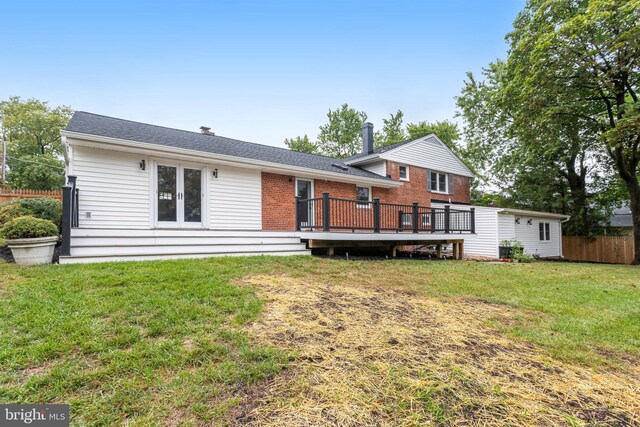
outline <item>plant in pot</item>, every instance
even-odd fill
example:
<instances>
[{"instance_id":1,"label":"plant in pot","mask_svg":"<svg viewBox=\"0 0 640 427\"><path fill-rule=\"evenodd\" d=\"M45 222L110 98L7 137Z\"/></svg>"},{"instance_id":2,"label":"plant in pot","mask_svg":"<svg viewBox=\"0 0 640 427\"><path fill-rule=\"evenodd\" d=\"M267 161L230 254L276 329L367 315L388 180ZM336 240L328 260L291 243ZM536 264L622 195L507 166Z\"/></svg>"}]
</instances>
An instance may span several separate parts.
<instances>
[{"instance_id":1,"label":"plant in pot","mask_svg":"<svg viewBox=\"0 0 640 427\"><path fill-rule=\"evenodd\" d=\"M523 253L524 249L523 244L517 240L514 239L510 240L504 240L500 242L499 249L499 259L514 259L514 255L518 255Z\"/></svg>"},{"instance_id":2,"label":"plant in pot","mask_svg":"<svg viewBox=\"0 0 640 427\"><path fill-rule=\"evenodd\" d=\"M6 239L6 243L11 250L16 264L23 265L30 265L47 264L52 262L55 245L59 239L57 226L52 221L36 218L32 216L21 216L5 223L0 230L0 236Z\"/></svg>"}]
</instances>

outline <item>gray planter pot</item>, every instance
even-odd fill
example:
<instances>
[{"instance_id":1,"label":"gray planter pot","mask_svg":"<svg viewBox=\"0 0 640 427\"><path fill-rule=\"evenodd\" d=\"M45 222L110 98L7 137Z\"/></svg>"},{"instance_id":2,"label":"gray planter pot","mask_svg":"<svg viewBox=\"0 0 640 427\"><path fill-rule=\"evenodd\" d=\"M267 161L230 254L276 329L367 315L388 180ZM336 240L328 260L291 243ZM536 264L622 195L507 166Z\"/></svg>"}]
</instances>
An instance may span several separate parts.
<instances>
[{"instance_id":1,"label":"gray planter pot","mask_svg":"<svg viewBox=\"0 0 640 427\"><path fill-rule=\"evenodd\" d=\"M14 260L19 265L33 265L48 264L52 262L55 246L59 239L58 236L49 236L51 237L19 239L10 239L6 240L7 246L11 249Z\"/></svg>"}]
</instances>

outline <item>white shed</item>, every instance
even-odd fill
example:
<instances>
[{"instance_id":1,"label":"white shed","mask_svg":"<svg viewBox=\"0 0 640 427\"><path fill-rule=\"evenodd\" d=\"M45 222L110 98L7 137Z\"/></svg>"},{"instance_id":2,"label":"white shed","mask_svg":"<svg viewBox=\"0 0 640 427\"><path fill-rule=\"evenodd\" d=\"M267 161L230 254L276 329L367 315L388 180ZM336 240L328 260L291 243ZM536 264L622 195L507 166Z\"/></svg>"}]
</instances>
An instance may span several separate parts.
<instances>
[{"instance_id":1,"label":"white shed","mask_svg":"<svg viewBox=\"0 0 640 427\"><path fill-rule=\"evenodd\" d=\"M464 254L497 258L499 254L499 247L504 240L516 240L522 243L525 253L542 257L562 257L562 223L570 218L566 215L536 211L478 206L449 205L456 210L475 208L476 234L464 237ZM433 203L432 207L443 207L447 204Z\"/></svg>"}]
</instances>

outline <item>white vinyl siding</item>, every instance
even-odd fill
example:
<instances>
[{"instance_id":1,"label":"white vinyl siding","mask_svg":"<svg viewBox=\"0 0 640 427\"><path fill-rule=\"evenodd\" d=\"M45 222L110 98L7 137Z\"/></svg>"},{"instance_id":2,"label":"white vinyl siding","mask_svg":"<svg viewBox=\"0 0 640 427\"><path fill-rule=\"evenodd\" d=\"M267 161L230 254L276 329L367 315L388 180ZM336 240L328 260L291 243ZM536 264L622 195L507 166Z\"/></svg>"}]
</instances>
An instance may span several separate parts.
<instances>
[{"instance_id":1,"label":"white vinyl siding","mask_svg":"<svg viewBox=\"0 0 640 427\"><path fill-rule=\"evenodd\" d=\"M468 255L484 256L494 258L498 258L498 221L497 208L484 207L474 206L475 210L475 235L462 234L460 236L464 238L464 252ZM463 210L469 210L472 206L460 205L450 205L450 209ZM432 207L439 208L444 208L446 204L432 203Z\"/></svg>"},{"instance_id":2,"label":"white vinyl siding","mask_svg":"<svg viewBox=\"0 0 640 427\"><path fill-rule=\"evenodd\" d=\"M77 186L79 190L79 228L150 228L150 218L149 179L150 173L149 160L144 156L127 153L80 147L73 147L73 174L77 176ZM139 166L141 159L146 159L146 170L142 171Z\"/></svg>"},{"instance_id":3,"label":"white vinyl siding","mask_svg":"<svg viewBox=\"0 0 640 427\"><path fill-rule=\"evenodd\" d=\"M522 216L519 224L515 224L515 239L519 241L523 244L525 252L532 255L538 255L542 257L561 256L561 228L559 220L542 218L528 217ZM549 240L540 241L539 223L549 223L550 236ZM528 220L531 220L531 225L528 224Z\"/></svg>"},{"instance_id":4,"label":"white vinyl siding","mask_svg":"<svg viewBox=\"0 0 640 427\"><path fill-rule=\"evenodd\" d=\"M434 137L430 137L423 140L419 140L399 147L380 154L380 158L396 162L402 164L406 164L421 167L421 168L450 173L457 175L472 177L473 175L469 169L447 148Z\"/></svg>"},{"instance_id":5,"label":"white vinyl siding","mask_svg":"<svg viewBox=\"0 0 640 427\"><path fill-rule=\"evenodd\" d=\"M499 241L515 239L515 216L511 214L498 214L498 219Z\"/></svg>"},{"instance_id":6,"label":"white vinyl siding","mask_svg":"<svg viewBox=\"0 0 640 427\"><path fill-rule=\"evenodd\" d=\"M365 164L360 166L361 168L376 174L386 177L387 173L386 168L386 161L377 161L371 163Z\"/></svg>"},{"instance_id":7,"label":"white vinyl siding","mask_svg":"<svg viewBox=\"0 0 640 427\"><path fill-rule=\"evenodd\" d=\"M258 230L262 228L262 208L261 171L230 167L210 166L208 170L218 169L218 178L213 178L211 172L208 173L209 184L208 182L209 196L208 200L209 214L209 229L237 229Z\"/></svg>"}]
</instances>

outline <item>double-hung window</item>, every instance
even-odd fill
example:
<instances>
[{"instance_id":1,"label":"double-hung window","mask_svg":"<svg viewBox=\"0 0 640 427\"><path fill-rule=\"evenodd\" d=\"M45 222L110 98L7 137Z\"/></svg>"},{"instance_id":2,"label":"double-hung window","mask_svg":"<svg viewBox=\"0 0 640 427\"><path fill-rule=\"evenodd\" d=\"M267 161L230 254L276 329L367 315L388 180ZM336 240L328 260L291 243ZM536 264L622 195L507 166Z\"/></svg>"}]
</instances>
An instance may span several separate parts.
<instances>
[{"instance_id":1,"label":"double-hung window","mask_svg":"<svg viewBox=\"0 0 640 427\"><path fill-rule=\"evenodd\" d=\"M429 190L432 192L445 193L449 193L448 182L448 174L432 171L430 171L430 186Z\"/></svg>"},{"instance_id":2,"label":"double-hung window","mask_svg":"<svg viewBox=\"0 0 640 427\"><path fill-rule=\"evenodd\" d=\"M409 166L405 165L400 165L399 168L399 179L403 181L409 181Z\"/></svg>"}]
</instances>

